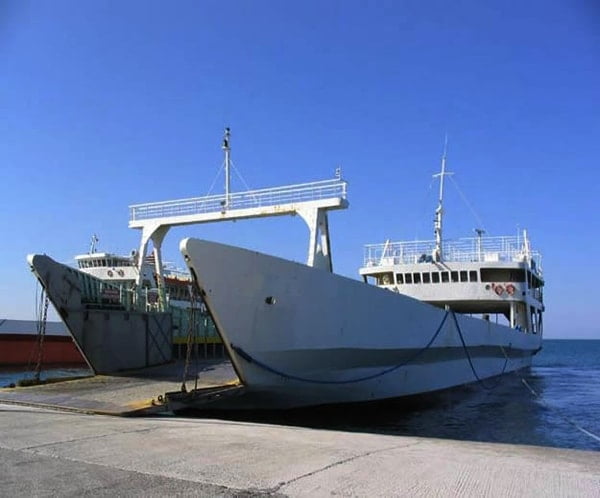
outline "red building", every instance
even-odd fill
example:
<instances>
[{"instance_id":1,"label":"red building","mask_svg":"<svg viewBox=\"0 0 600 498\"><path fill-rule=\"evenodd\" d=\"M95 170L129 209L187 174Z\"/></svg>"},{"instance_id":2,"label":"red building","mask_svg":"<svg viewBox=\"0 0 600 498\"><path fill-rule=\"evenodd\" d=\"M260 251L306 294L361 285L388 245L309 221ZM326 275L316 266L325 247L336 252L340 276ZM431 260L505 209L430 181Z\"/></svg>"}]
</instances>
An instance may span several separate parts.
<instances>
[{"instance_id":1,"label":"red building","mask_svg":"<svg viewBox=\"0 0 600 498\"><path fill-rule=\"evenodd\" d=\"M35 365L39 357L39 341L36 321L22 320L0 319L0 367L11 366ZM42 363L43 367L54 366L70 366L85 367L86 363L73 340L62 322L47 322L45 335L42 348Z\"/></svg>"}]
</instances>

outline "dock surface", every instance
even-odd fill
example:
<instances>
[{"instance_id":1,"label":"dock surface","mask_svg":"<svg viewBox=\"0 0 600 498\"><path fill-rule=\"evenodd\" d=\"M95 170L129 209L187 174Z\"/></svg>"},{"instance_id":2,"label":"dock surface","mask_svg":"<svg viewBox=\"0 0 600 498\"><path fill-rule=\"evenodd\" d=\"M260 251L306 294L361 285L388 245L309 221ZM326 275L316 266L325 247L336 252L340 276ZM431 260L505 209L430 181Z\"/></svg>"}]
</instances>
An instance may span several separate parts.
<instances>
[{"instance_id":1,"label":"dock surface","mask_svg":"<svg viewBox=\"0 0 600 498\"><path fill-rule=\"evenodd\" d=\"M65 380L33 386L0 389L0 402L46 408L53 408L88 413L125 416L142 415L164 412L165 408L156 401L166 393L180 391L182 386L184 363L179 361L163 365L117 375L100 375L71 380ZM216 388L230 386L238 381L229 361L221 360L204 360L190 364L186 381L186 386L188 391L197 387L209 391Z\"/></svg>"},{"instance_id":2,"label":"dock surface","mask_svg":"<svg viewBox=\"0 0 600 498\"><path fill-rule=\"evenodd\" d=\"M600 452L596 452L399 436L355 433L241 422L161 416L146 418L110 417L0 404L0 476L4 496L259 496L330 496L478 496L518 497L523 496L600 497Z\"/></svg>"}]
</instances>

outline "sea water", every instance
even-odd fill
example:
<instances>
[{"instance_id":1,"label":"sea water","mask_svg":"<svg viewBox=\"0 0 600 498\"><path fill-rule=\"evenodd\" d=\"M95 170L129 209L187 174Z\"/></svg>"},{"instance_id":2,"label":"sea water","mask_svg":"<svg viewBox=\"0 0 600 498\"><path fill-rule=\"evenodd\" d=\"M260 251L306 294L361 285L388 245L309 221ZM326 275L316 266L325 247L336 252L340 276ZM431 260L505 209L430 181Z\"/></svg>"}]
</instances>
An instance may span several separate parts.
<instances>
[{"instance_id":1,"label":"sea water","mask_svg":"<svg viewBox=\"0 0 600 498\"><path fill-rule=\"evenodd\" d=\"M230 414L218 414L223 417L247 419L275 423L351 431L464 440L547 446L600 451L600 340L544 340L542 351L534 357L531 369L505 375L494 389L487 389L476 383L435 394L374 405L352 405L348 407L311 408L289 412ZM86 375L89 371L82 369L63 369L43 372L43 377ZM0 386L4 386L24 377L23 373L0 372Z\"/></svg>"},{"instance_id":2,"label":"sea water","mask_svg":"<svg viewBox=\"0 0 600 498\"><path fill-rule=\"evenodd\" d=\"M600 340L545 340L542 351L535 356L530 369L505 375L497 382L488 383L497 386L490 390L477 383L433 394L401 399L385 403L304 409L290 412L265 414L255 413L234 417L268 422L349 431L455 439L459 440L533 445L590 450L600 450Z\"/></svg>"}]
</instances>

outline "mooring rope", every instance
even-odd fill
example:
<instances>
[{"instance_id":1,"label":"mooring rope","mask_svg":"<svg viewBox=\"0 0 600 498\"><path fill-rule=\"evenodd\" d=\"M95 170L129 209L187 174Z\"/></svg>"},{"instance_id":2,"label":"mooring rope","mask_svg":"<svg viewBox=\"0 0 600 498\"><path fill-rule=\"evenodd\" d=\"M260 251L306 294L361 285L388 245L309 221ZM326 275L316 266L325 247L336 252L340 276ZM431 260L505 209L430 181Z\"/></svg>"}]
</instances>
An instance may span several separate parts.
<instances>
[{"instance_id":1,"label":"mooring rope","mask_svg":"<svg viewBox=\"0 0 600 498\"><path fill-rule=\"evenodd\" d=\"M473 374L475 378L482 387L487 390L492 390L499 386L502 380L500 376L496 382L493 386L487 386L484 381L484 379L480 378L476 371L469 352L460 327L454 311L450 311L461 341L464 351ZM501 376L505 373L509 358L504 349L500 344L500 349L501 349L505 357L504 365L501 372L496 375Z\"/></svg>"},{"instance_id":2,"label":"mooring rope","mask_svg":"<svg viewBox=\"0 0 600 498\"><path fill-rule=\"evenodd\" d=\"M582 427L570 418L562 414L556 409L545 402L542 398L531 386L526 380L525 378L521 377L521 382L530 392L535 398L539 400L542 405L584 434L599 442L600 442L600 436L597 435ZM454 313L452 311L453 318L470 365L473 373L477 380L485 389L490 390L498 386L503 379L499 378L495 385L491 387L486 386L482 379L480 379L476 372L472 362L461 331ZM504 366L501 375L504 373L508 362L508 357L503 347L500 346L506 358Z\"/></svg>"},{"instance_id":3,"label":"mooring rope","mask_svg":"<svg viewBox=\"0 0 600 498\"><path fill-rule=\"evenodd\" d=\"M555 408L551 406L546 402L542 398L530 385L524 378L520 378L522 382L535 398L539 400L542 405L555 414L573 426L584 434L590 437L600 443L600 436L597 435L589 431L582 427L570 418L562 414Z\"/></svg>"},{"instance_id":4,"label":"mooring rope","mask_svg":"<svg viewBox=\"0 0 600 498\"><path fill-rule=\"evenodd\" d=\"M280 376L287 379L316 384L348 384L360 382L380 377L400 368L412 362L424 352L429 349L441 331L448 315L447 310L437 329L427 344L406 360L398 364L383 370L377 373L353 379L341 380L337 381L333 380L329 380L311 379L290 374L274 368L258 360L250 355L241 348L231 343L231 348L245 360L249 363L253 363L259 367L269 372Z\"/></svg>"}]
</instances>

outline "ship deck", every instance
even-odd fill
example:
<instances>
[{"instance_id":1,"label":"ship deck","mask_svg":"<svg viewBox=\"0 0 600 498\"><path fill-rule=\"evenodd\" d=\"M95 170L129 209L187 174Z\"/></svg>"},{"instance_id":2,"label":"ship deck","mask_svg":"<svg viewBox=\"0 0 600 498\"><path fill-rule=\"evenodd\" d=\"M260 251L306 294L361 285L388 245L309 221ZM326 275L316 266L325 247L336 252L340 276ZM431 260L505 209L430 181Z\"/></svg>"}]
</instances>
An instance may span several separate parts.
<instances>
[{"instance_id":1,"label":"ship deck","mask_svg":"<svg viewBox=\"0 0 600 498\"><path fill-rule=\"evenodd\" d=\"M191 361L186 382L187 392L181 392L184 365L182 361L175 362L164 365L113 375L99 375L61 381L54 381L34 386L7 388L0 389L0 402L5 403L86 413L122 416L150 415L163 413L186 406L186 400L193 399L195 406L211 402L224 396L236 394L243 390L228 360L215 360Z\"/></svg>"}]
</instances>

